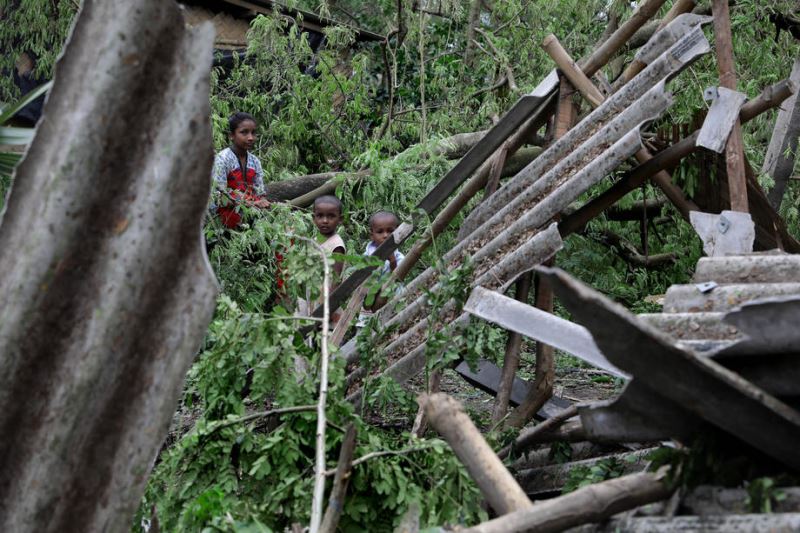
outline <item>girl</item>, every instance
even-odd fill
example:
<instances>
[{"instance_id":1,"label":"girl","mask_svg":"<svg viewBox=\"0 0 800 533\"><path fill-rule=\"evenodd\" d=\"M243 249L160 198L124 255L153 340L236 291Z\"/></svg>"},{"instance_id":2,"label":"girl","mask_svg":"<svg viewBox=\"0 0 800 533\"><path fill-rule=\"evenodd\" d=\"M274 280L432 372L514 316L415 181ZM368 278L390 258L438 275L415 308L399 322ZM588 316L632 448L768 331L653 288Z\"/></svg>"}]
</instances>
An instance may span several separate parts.
<instances>
[{"instance_id":1,"label":"girl","mask_svg":"<svg viewBox=\"0 0 800 533\"><path fill-rule=\"evenodd\" d=\"M229 228L237 228L241 222L241 216L236 210L236 204L240 202L246 205L263 208L269 206L269 202L262 197L264 189L263 172L260 162L250 151L255 144L257 124L253 116L244 112L236 112L229 119L229 137L232 145L216 154L213 170L213 176L217 189L226 192L231 201L218 207L217 211L223 224Z\"/></svg>"}]
</instances>

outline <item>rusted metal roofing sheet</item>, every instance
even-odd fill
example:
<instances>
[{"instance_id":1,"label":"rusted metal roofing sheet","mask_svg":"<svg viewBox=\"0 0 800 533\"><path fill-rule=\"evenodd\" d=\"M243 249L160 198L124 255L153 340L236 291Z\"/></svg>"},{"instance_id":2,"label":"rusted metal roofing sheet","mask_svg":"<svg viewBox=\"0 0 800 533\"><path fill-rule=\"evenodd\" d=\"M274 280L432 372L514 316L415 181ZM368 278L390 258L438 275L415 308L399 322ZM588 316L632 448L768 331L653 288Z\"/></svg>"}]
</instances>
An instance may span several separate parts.
<instances>
[{"instance_id":1,"label":"rusted metal roofing sheet","mask_svg":"<svg viewBox=\"0 0 800 533\"><path fill-rule=\"evenodd\" d=\"M200 230L209 195L212 148L208 94L213 41L210 24L188 30L175 3L158 0L85 0L66 50L56 66L55 81L33 143L18 168L0 226L0 458L0 531L127 531L177 403L186 370L196 354L213 312L217 286L206 258Z\"/></svg>"}]
</instances>

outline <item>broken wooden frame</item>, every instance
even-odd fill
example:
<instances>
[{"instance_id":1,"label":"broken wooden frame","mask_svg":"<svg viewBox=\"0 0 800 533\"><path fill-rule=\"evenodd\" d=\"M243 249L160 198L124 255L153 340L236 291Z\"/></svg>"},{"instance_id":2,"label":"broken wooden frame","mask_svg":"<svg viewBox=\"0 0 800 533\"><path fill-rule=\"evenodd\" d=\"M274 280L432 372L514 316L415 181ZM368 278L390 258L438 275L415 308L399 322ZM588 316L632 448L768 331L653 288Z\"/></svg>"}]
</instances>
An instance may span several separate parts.
<instances>
[{"instance_id":1,"label":"broken wooden frame","mask_svg":"<svg viewBox=\"0 0 800 533\"><path fill-rule=\"evenodd\" d=\"M599 180L640 147L637 123L651 120L670 104L663 90L663 83L710 48L701 31L693 31L663 54L630 84L607 101L552 146L516 177L478 207L494 204L503 207L445 256L444 263L457 264L462 255L471 255L476 268L474 284L495 288L505 287L522 271L503 266L507 261L499 260L495 254L512 250L521 237L526 240L532 231L549 220L590 186ZM421 358L426 325L423 286L436 287L437 271L430 269L409 284L405 293L413 302L385 324L399 328L398 336L383 351L390 360L403 360L415 354L413 358ZM621 140L606 150L606 155L594 155L613 142L616 138ZM535 205L527 215L518 212L533 201ZM491 260L496 265L488 270L480 265ZM503 221L510 218L517 221L508 228ZM343 351L354 350L354 342ZM388 374L399 377L390 367ZM549 195L547 201L535 201ZM580 170L580 165L587 163L587 168ZM418 361L414 366L421 369Z\"/></svg>"}]
</instances>

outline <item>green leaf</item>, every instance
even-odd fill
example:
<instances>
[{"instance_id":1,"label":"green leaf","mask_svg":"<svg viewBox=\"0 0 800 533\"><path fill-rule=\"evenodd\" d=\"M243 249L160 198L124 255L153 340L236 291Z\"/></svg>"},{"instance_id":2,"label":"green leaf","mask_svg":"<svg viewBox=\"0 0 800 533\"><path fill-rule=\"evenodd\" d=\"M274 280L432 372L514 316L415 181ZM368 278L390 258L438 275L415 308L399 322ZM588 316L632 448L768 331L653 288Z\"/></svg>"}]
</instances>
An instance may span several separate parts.
<instances>
[{"instance_id":1,"label":"green leaf","mask_svg":"<svg viewBox=\"0 0 800 533\"><path fill-rule=\"evenodd\" d=\"M34 100L47 91L52 87L53 82L49 81L30 92L17 102L3 107L0 113L0 124L4 124L20 110Z\"/></svg>"},{"instance_id":2,"label":"green leaf","mask_svg":"<svg viewBox=\"0 0 800 533\"><path fill-rule=\"evenodd\" d=\"M0 126L0 145L28 145L33 138L35 131L33 128L24 128Z\"/></svg>"}]
</instances>

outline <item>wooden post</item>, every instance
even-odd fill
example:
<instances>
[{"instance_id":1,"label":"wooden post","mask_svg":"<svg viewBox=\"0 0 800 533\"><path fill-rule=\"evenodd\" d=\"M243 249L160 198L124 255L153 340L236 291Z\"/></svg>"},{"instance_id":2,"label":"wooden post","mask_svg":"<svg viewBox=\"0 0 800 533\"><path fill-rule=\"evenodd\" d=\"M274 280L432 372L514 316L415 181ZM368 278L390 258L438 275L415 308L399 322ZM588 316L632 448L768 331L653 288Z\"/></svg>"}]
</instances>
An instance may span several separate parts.
<instances>
[{"instance_id":1,"label":"wooden post","mask_svg":"<svg viewBox=\"0 0 800 533\"><path fill-rule=\"evenodd\" d=\"M536 362L534 383L523 401L510 415L507 422L508 427L521 427L528 423L539 410L552 396L553 386L555 378L555 360L553 347L541 342L536 342ZM551 287L537 279L536 290L536 308L549 313L553 312L554 295ZM554 266L554 258L544 264L550 267Z\"/></svg>"},{"instance_id":2,"label":"wooden post","mask_svg":"<svg viewBox=\"0 0 800 533\"><path fill-rule=\"evenodd\" d=\"M459 403L445 394L440 393L431 395L421 395L418 401L425 411L432 425L449 444L459 459L463 463L490 506L495 510L498 515L502 515L531 507L532 503L511 474L493 451Z\"/></svg>"},{"instance_id":3,"label":"wooden post","mask_svg":"<svg viewBox=\"0 0 800 533\"><path fill-rule=\"evenodd\" d=\"M716 52L720 82L720 86L733 90L737 89L728 0L712 0L712 7ZM732 211L748 212L747 190L743 156L743 145L740 122L738 119L729 137L725 153L731 204Z\"/></svg>"},{"instance_id":4,"label":"wooden post","mask_svg":"<svg viewBox=\"0 0 800 533\"><path fill-rule=\"evenodd\" d=\"M492 414L492 424L496 425L506 416L514 380L519 364L519 354L522 342L522 336L518 333L509 331L504 355L502 372ZM530 290L533 276L533 272L525 272L516 283L516 289L515 300L526 303Z\"/></svg>"}]
</instances>

